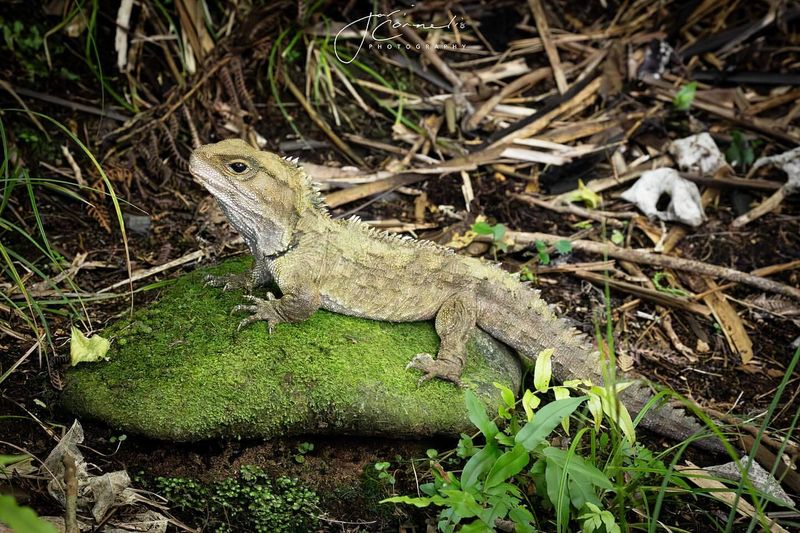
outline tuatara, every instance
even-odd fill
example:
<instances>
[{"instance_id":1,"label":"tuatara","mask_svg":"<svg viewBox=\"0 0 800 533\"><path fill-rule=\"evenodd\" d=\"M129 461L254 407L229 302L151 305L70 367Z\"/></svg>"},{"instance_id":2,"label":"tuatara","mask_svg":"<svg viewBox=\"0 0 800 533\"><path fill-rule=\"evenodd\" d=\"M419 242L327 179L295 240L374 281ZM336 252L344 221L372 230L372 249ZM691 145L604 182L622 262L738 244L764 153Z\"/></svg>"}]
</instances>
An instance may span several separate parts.
<instances>
[{"instance_id":1,"label":"tuatara","mask_svg":"<svg viewBox=\"0 0 800 533\"><path fill-rule=\"evenodd\" d=\"M273 153L256 150L241 140L233 139L198 147L190 159L190 171L216 198L231 224L240 232L254 256L254 270L245 278L210 278L209 283L226 289L261 286L274 279L283 295L278 299L268 292L266 299L245 295L246 302L233 310L250 314L240 322L240 328L257 321L266 321L270 330L279 323L304 321L320 308L339 313L378 320L399 322L435 319L435 327L441 341L437 357L424 353L414 355L408 366L423 372L421 380L441 378L458 384L465 361L465 344L476 326L515 349L529 363L545 348L552 348L553 374L558 380L588 379L597 384L603 383L599 355L588 339L555 314L537 292L521 284L516 277L482 260L455 254L452 250L429 241L404 238L374 229L356 219L333 220L315 184L298 165ZM700 425L681 410L665 405L649 410L640 424L668 437L684 439L701 430ZM618 395L631 413L637 413L651 398L650 389L638 381ZM720 450L719 443L706 438L704 447Z\"/></svg>"}]
</instances>

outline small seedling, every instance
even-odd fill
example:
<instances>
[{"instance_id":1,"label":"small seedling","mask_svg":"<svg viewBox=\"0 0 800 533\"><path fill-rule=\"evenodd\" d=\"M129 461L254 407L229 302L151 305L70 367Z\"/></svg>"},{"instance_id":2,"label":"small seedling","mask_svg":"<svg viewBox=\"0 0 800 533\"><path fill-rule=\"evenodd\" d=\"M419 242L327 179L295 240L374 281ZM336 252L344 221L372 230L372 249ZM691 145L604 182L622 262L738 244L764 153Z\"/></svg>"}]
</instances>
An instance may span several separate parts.
<instances>
[{"instance_id":1,"label":"small seedling","mask_svg":"<svg viewBox=\"0 0 800 533\"><path fill-rule=\"evenodd\" d=\"M740 168L742 170L746 170L755 162L755 150L763 142L759 139L753 140L752 142L743 136L741 132L734 129L731 133L732 141L725 153L726 159L731 166Z\"/></svg>"},{"instance_id":2,"label":"small seedling","mask_svg":"<svg viewBox=\"0 0 800 533\"><path fill-rule=\"evenodd\" d=\"M570 241L566 239L562 239L555 242L554 246L556 250L560 254L566 254L572 251L572 245Z\"/></svg>"},{"instance_id":3,"label":"small seedling","mask_svg":"<svg viewBox=\"0 0 800 533\"><path fill-rule=\"evenodd\" d=\"M396 479L388 470L392 464L389 462L383 461L375 463L374 467L377 472L378 470L378 479L389 483L393 488L396 482Z\"/></svg>"},{"instance_id":4,"label":"small seedling","mask_svg":"<svg viewBox=\"0 0 800 533\"><path fill-rule=\"evenodd\" d=\"M478 235L490 235L492 238L492 250L496 257L497 249L503 252L507 252L508 247L508 243L503 239L506 234L507 229L504 225L499 223L494 225L490 224L484 220L479 219L471 226L471 230Z\"/></svg>"},{"instance_id":5,"label":"small seedling","mask_svg":"<svg viewBox=\"0 0 800 533\"><path fill-rule=\"evenodd\" d=\"M691 107L696 94L697 82L690 82L679 89L673 100L673 105L677 111L687 111Z\"/></svg>"},{"instance_id":6,"label":"small seedling","mask_svg":"<svg viewBox=\"0 0 800 533\"><path fill-rule=\"evenodd\" d=\"M548 245L543 240L536 240L534 244L538 255L540 265L547 265L551 263L551 258ZM566 254L572 251L572 245L570 241L566 239L562 239L555 242L553 248L554 246L555 251L562 255Z\"/></svg>"},{"instance_id":7,"label":"small seedling","mask_svg":"<svg viewBox=\"0 0 800 533\"><path fill-rule=\"evenodd\" d=\"M528 265L523 265L520 270L519 277L521 281L531 282L536 283L536 274L530 269Z\"/></svg>"},{"instance_id":8,"label":"small seedling","mask_svg":"<svg viewBox=\"0 0 800 533\"><path fill-rule=\"evenodd\" d=\"M314 444L309 442L302 442L296 448L298 452L294 457L294 459L297 463L301 464L305 463L306 458L305 455L314 450Z\"/></svg>"},{"instance_id":9,"label":"small seedling","mask_svg":"<svg viewBox=\"0 0 800 533\"><path fill-rule=\"evenodd\" d=\"M668 281L674 278L669 273L663 272L657 272L652 279L654 285L657 290L664 293L679 297L688 297L689 293L685 290L668 286L663 283L665 279Z\"/></svg>"},{"instance_id":10,"label":"small seedling","mask_svg":"<svg viewBox=\"0 0 800 533\"><path fill-rule=\"evenodd\" d=\"M538 254L539 262L542 265L548 265L551 260L547 245L544 241L540 240L536 240L534 244Z\"/></svg>"},{"instance_id":11,"label":"small seedling","mask_svg":"<svg viewBox=\"0 0 800 533\"><path fill-rule=\"evenodd\" d=\"M594 209L600 205L602 201L602 197L597 193L586 186L582 180L578 180L578 189L574 190L567 198L567 201L573 203L582 202L587 208Z\"/></svg>"}]
</instances>

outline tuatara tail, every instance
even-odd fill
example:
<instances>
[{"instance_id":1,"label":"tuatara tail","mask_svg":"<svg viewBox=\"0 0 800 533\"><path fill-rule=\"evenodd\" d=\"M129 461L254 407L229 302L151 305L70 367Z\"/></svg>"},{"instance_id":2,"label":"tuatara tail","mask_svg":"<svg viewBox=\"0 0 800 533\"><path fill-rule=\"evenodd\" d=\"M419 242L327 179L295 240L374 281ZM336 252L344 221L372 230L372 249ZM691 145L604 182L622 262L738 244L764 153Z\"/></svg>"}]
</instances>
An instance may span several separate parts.
<instances>
[{"instance_id":1,"label":"tuatara tail","mask_svg":"<svg viewBox=\"0 0 800 533\"><path fill-rule=\"evenodd\" d=\"M488 287L479 298L478 326L493 336L516 350L526 362L533 363L540 352L547 348L552 348L553 376L561 382L573 379L588 379L599 386L603 382L599 355L593 343L565 320L557 316L539 296L539 292L521 287L516 291L509 291L505 288ZM639 424L654 432L676 440L684 440L703 430L703 426L681 408L676 408L664 403L647 411ZM620 393L619 398L633 417L645 406L652 396L649 388L639 380ZM694 441L697 446L716 453L724 453L724 446L715 438L704 438ZM618 373L618 381L625 381L631 378Z\"/></svg>"}]
</instances>

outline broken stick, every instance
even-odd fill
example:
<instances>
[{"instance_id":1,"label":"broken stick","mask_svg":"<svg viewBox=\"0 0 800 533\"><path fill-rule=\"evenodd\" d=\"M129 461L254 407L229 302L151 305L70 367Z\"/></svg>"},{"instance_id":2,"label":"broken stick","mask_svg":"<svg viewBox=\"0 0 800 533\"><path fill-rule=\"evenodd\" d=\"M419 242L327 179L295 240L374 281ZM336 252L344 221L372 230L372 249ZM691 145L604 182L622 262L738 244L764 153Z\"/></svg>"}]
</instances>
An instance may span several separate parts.
<instances>
[{"instance_id":1,"label":"broken stick","mask_svg":"<svg viewBox=\"0 0 800 533\"><path fill-rule=\"evenodd\" d=\"M575 240L571 242L573 249L633 262L692 272L746 284L761 290L781 294L800 301L800 289L795 288L788 285L734 269L693 260L674 257L638 250L622 248L609 243L603 243L587 240ZM533 244L537 239L551 245L565 238L561 236L536 232L509 232L509 236L517 243L526 245Z\"/></svg>"}]
</instances>

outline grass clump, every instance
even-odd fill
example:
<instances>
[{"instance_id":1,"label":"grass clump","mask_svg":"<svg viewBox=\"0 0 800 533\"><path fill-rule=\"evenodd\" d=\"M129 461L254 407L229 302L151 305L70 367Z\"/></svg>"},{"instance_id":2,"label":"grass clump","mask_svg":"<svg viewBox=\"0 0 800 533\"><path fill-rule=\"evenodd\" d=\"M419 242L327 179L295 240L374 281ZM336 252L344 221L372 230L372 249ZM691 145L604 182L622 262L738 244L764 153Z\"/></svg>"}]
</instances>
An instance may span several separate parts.
<instances>
[{"instance_id":1,"label":"grass clump","mask_svg":"<svg viewBox=\"0 0 800 533\"><path fill-rule=\"evenodd\" d=\"M155 489L169 500L170 504L187 514L190 521L206 530L221 533L239 531L286 533L314 530L318 522L318 507L319 499L316 493L302 486L298 480L283 476L273 480L258 466L243 466L236 476L205 484L192 479L173 477L158 477L155 481Z\"/></svg>"}]
</instances>

